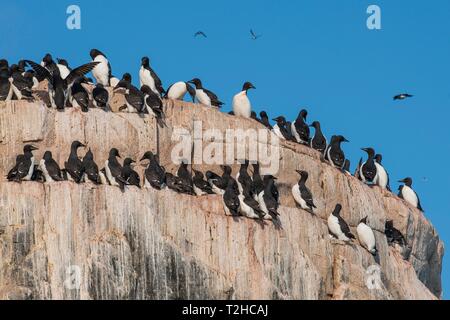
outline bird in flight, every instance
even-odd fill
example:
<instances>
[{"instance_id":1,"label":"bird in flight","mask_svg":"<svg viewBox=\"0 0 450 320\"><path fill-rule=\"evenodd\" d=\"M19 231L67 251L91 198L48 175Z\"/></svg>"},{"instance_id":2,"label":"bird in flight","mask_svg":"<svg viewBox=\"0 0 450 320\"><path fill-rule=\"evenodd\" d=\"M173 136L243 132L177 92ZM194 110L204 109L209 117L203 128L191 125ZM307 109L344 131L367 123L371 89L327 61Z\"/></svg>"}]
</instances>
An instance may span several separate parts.
<instances>
[{"instance_id":1,"label":"bird in flight","mask_svg":"<svg viewBox=\"0 0 450 320\"><path fill-rule=\"evenodd\" d=\"M204 36L202 37L207 38L206 34L202 31L197 31L194 35L194 37L200 36Z\"/></svg>"},{"instance_id":2,"label":"bird in flight","mask_svg":"<svg viewBox=\"0 0 450 320\"><path fill-rule=\"evenodd\" d=\"M399 94L393 97L395 98L392 99L397 100L404 100L404 99L413 97L414 96L407 93L401 93L403 94Z\"/></svg>"},{"instance_id":3,"label":"bird in flight","mask_svg":"<svg viewBox=\"0 0 450 320\"><path fill-rule=\"evenodd\" d=\"M254 31L251 29L250 28L250 33L253 40L256 40L262 36L263 35L256 35Z\"/></svg>"}]
</instances>

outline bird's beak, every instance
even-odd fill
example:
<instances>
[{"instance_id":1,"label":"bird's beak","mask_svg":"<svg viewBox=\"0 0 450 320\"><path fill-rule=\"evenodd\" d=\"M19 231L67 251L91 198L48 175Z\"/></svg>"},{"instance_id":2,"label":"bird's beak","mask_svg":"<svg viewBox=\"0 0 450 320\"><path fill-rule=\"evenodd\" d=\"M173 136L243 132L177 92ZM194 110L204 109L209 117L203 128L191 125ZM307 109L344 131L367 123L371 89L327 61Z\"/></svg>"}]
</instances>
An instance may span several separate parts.
<instances>
[{"instance_id":1,"label":"bird's beak","mask_svg":"<svg viewBox=\"0 0 450 320\"><path fill-rule=\"evenodd\" d=\"M361 150L367 152L367 148L361 148Z\"/></svg>"},{"instance_id":2,"label":"bird's beak","mask_svg":"<svg viewBox=\"0 0 450 320\"><path fill-rule=\"evenodd\" d=\"M255 89L257 88L253 85L251 85L250 88Z\"/></svg>"},{"instance_id":3,"label":"bird's beak","mask_svg":"<svg viewBox=\"0 0 450 320\"><path fill-rule=\"evenodd\" d=\"M143 156L140 160L141 161L143 161L147 158L144 157Z\"/></svg>"},{"instance_id":4,"label":"bird's beak","mask_svg":"<svg viewBox=\"0 0 450 320\"><path fill-rule=\"evenodd\" d=\"M31 149L34 150L38 150L39 148L35 146L31 146Z\"/></svg>"},{"instance_id":5,"label":"bird's beak","mask_svg":"<svg viewBox=\"0 0 450 320\"><path fill-rule=\"evenodd\" d=\"M400 183L404 183L405 182L404 179L402 180L397 181Z\"/></svg>"},{"instance_id":6,"label":"bird's beak","mask_svg":"<svg viewBox=\"0 0 450 320\"><path fill-rule=\"evenodd\" d=\"M344 138L343 142L351 142L345 138Z\"/></svg>"},{"instance_id":7,"label":"bird's beak","mask_svg":"<svg viewBox=\"0 0 450 320\"><path fill-rule=\"evenodd\" d=\"M131 163L136 163L136 161L135 160L131 160Z\"/></svg>"},{"instance_id":8,"label":"bird's beak","mask_svg":"<svg viewBox=\"0 0 450 320\"><path fill-rule=\"evenodd\" d=\"M294 170L299 174L301 174L301 171L299 170Z\"/></svg>"}]
</instances>

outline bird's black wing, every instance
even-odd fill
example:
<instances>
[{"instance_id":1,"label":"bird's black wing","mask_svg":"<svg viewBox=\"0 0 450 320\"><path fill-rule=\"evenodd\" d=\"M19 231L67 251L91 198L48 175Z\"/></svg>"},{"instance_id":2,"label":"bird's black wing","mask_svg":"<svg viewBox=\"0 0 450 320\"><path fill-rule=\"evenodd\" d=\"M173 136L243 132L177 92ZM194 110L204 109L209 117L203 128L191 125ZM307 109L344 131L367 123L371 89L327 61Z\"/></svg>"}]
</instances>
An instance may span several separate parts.
<instances>
[{"instance_id":1,"label":"bird's black wing","mask_svg":"<svg viewBox=\"0 0 450 320\"><path fill-rule=\"evenodd\" d=\"M40 81L47 79L51 84L52 80L52 75L46 68L41 66L41 65L29 60L25 60L26 63L33 69L36 74L36 78Z\"/></svg>"},{"instance_id":2,"label":"bird's black wing","mask_svg":"<svg viewBox=\"0 0 450 320\"><path fill-rule=\"evenodd\" d=\"M211 105L219 107L224 104L218 99L217 95L210 91L211 90L203 89L204 93L209 97L211 101Z\"/></svg>"},{"instance_id":3,"label":"bird's black wing","mask_svg":"<svg viewBox=\"0 0 450 320\"><path fill-rule=\"evenodd\" d=\"M304 187L306 188L301 188L301 196L304 201L305 201L308 206L312 208L316 208L316 207L314 203L313 198L311 191L308 188Z\"/></svg>"},{"instance_id":4,"label":"bird's black wing","mask_svg":"<svg viewBox=\"0 0 450 320\"><path fill-rule=\"evenodd\" d=\"M342 232L349 238L355 238L353 234L352 234L348 225L342 217L338 216L339 225L341 229Z\"/></svg>"},{"instance_id":5,"label":"bird's black wing","mask_svg":"<svg viewBox=\"0 0 450 320\"><path fill-rule=\"evenodd\" d=\"M125 95L125 98L128 103L135 108L141 113L144 109L144 96L141 91L134 87L131 87L129 91L130 93Z\"/></svg>"},{"instance_id":6,"label":"bird's black wing","mask_svg":"<svg viewBox=\"0 0 450 320\"><path fill-rule=\"evenodd\" d=\"M420 199L415 191L414 191L416 194L418 200L418 204L417 207L420 211L424 212L424 211L421 205L420 200Z\"/></svg>"},{"instance_id":7,"label":"bird's black wing","mask_svg":"<svg viewBox=\"0 0 450 320\"><path fill-rule=\"evenodd\" d=\"M60 168L57 162L53 159L50 160L45 162L45 165L48 173L51 178L56 181L63 181Z\"/></svg>"},{"instance_id":8,"label":"bird's black wing","mask_svg":"<svg viewBox=\"0 0 450 320\"><path fill-rule=\"evenodd\" d=\"M97 61L93 62L87 63L76 68L70 71L69 75L65 78L66 83L70 85L76 78L81 77L93 70L100 62Z\"/></svg>"},{"instance_id":9,"label":"bird's black wing","mask_svg":"<svg viewBox=\"0 0 450 320\"><path fill-rule=\"evenodd\" d=\"M345 160L345 156L342 150L335 150L335 152L331 151L330 154L332 159L331 160L334 164L335 165L341 169L344 164Z\"/></svg>"},{"instance_id":10,"label":"bird's black wing","mask_svg":"<svg viewBox=\"0 0 450 320\"><path fill-rule=\"evenodd\" d=\"M155 85L156 88L161 95L166 92L163 87L162 84L162 82L158 76L154 71L152 68L149 68L150 73L153 79L154 79Z\"/></svg>"},{"instance_id":11,"label":"bird's black wing","mask_svg":"<svg viewBox=\"0 0 450 320\"><path fill-rule=\"evenodd\" d=\"M404 199L403 196L402 192L403 188L403 185L400 185L398 189L399 192L398 195L399 198Z\"/></svg>"},{"instance_id":12,"label":"bird's black wing","mask_svg":"<svg viewBox=\"0 0 450 320\"><path fill-rule=\"evenodd\" d=\"M80 160L76 160L74 161L68 160L70 161L65 163L65 168L66 170L70 175L73 179L74 181L78 183L81 181L83 174L83 166Z\"/></svg>"}]
</instances>

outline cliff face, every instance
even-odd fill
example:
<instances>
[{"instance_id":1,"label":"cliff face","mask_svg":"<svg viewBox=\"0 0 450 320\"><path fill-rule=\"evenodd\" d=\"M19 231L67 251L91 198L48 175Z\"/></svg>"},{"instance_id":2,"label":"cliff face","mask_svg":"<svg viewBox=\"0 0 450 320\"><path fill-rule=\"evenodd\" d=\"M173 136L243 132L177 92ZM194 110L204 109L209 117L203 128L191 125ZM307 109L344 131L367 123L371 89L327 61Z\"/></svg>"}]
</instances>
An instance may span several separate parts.
<instances>
[{"instance_id":1,"label":"cliff face","mask_svg":"<svg viewBox=\"0 0 450 320\"><path fill-rule=\"evenodd\" d=\"M88 144L94 153L96 162L102 167L110 148L117 147L122 155L138 159L148 150L161 152L161 163L174 173L176 167L170 160L171 150L175 143L171 139L174 128L181 127L192 133L194 120L202 120L203 130L215 128L222 132L229 128L262 128L255 121L233 117L202 106L183 102L165 101L168 128L158 129L153 117L91 110L87 113L71 108L61 112L48 109L42 102L0 102L0 299L228 299L436 299L441 295L441 269L443 246L435 230L423 214L387 191L369 187L322 162L318 153L308 148L288 143L282 143L279 179L282 229L276 229L270 222L263 226L246 218L234 219L224 215L221 196L192 197L178 194L168 190L161 191L132 188L123 193L116 187L71 183L43 184L35 182L8 183L4 177L27 141L40 147L34 154L40 160L45 150L50 150L61 167L68 156L71 141L77 139ZM356 241L350 246L329 238L326 220L336 203L342 203L342 215L354 232L359 220L366 215L375 232L380 257L376 260ZM317 207L316 215L297 209L290 193L290 187L297 181L296 169L309 171L309 182ZM383 232L385 219L394 219L394 224L406 237L408 248L404 249L389 247ZM79 288L73 288L66 280L79 271ZM193 165L197 169L220 171L219 166ZM118 94L114 99L114 111L123 98Z\"/></svg>"}]
</instances>

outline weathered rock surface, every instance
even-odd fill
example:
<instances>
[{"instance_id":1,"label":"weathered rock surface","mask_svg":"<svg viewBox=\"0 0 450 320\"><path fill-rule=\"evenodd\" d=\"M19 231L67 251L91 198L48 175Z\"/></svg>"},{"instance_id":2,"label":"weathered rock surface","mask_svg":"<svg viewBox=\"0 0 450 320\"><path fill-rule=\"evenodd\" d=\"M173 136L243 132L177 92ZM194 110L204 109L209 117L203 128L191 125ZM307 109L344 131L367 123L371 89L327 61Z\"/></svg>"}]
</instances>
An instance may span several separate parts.
<instances>
[{"instance_id":1,"label":"weathered rock surface","mask_svg":"<svg viewBox=\"0 0 450 320\"><path fill-rule=\"evenodd\" d=\"M224 133L227 128L263 128L255 121L233 117L203 106L183 102L165 101L168 128L157 128L154 117L90 110L87 114L72 108L59 112L49 109L41 102L20 102L0 103L0 299L11 299L262 299L435 299L441 296L441 273L443 245L433 227L421 212L411 207L391 193L370 187L322 162L318 153L305 147L282 142L279 179L281 195L281 231L269 223L263 226L251 220L225 217L220 196L192 197L176 194L168 190L160 191L132 188L123 193L117 188L109 186L79 185L70 182L42 184L36 182L8 183L4 178L25 143L31 142L40 147L35 154L39 160L46 150L51 150L55 159L62 165L68 156L70 143L76 139L86 143L93 151L97 162L102 168L110 148L117 147L122 155L139 159L147 150L160 151L162 163L173 172L177 166L169 159L175 142L170 140L175 127L183 127L192 133L194 120L203 120L203 130L215 128ZM326 220L337 202L343 205L342 215L354 232L359 220L367 215L370 225L374 228L379 252L379 260L373 257L355 241L351 246L329 238ZM309 184L318 208L315 216L296 208L289 189L297 180L295 169L308 170L310 177ZM384 233L385 219L393 219L395 226L405 234L409 248L402 250L388 246ZM80 272L80 286L75 290L66 282L71 272ZM217 165L193 165L202 170L220 171ZM112 110L116 110L121 98L117 96ZM371 285L369 280L377 277L378 271L380 280Z\"/></svg>"}]
</instances>

